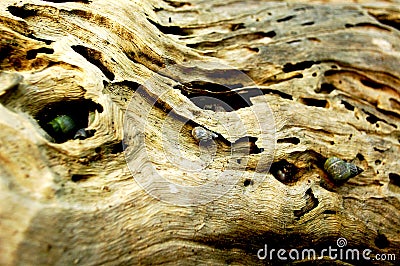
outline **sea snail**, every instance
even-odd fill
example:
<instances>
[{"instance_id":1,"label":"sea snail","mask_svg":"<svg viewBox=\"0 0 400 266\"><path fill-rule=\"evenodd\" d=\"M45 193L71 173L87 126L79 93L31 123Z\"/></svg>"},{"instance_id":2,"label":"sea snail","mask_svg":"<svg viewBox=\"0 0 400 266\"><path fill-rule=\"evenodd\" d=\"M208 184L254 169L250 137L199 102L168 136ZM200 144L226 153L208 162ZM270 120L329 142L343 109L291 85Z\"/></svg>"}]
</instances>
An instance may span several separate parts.
<instances>
[{"instance_id":1,"label":"sea snail","mask_svg":"<svg viewBox=\"0 0 400 266\"><path fill-rule=\"evenodd\" d=\"M351 163L346 162L336 157L331 157L326 160L326 161L324 165L324 168L332 179L337 182L344 182L353 177L354 177L364 171L362 169Z\"/></svg>"},{"instance_id":2,"label":"sea snail","mask_svg":"<svg viewBox=\"0 0 400 266\"><path fill-rule=\"evenodd\" d=\"M193 128L192 133L193 138L197 141L200 142L209 143L214 139L218 137L218 135L202 127L198 126L198 127Z\"/></svg>"},{"instance_id":3,"label":"sea snail","mask_svg":"<svg viewBox=\"0 0 400 266\"><path fill-rule=\"evenodd\" d=\"M60 115L55 118L48 123L52 128L55 133L60 134L68 134L72 133L76 126L75 127L75 123L72 118L66 115Z\"/></svg>"}]
</instances>

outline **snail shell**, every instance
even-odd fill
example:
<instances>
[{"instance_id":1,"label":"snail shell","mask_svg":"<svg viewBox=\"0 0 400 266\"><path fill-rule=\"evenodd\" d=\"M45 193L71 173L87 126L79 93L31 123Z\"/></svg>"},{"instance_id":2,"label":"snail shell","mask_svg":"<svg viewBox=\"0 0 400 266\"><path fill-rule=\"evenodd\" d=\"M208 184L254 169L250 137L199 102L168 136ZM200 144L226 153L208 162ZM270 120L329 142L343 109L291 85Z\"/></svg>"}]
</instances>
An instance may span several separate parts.
<instances>
[{"instance_id":1,"label":"snail shell","mask_svg":"<svg viewBox=\"0 0 400 266\"><path fill-rule=\"evenodd\" d=\"M202 127L198 126L198 127L193 128L192 133L193 138L197 141L200 142L204 142L208 143L212 141L214 139L218 137L218 135Z\"/></svg>"},{"instance_id":2,"label":"snail shell","mask_svg":"<svg viewBox=\"0 0 400 266\"><path fill-rule=\"evenodd\" d=\"M326 160L326 161L324 165L324 168L333 180L339 182L348 180L350 178L354 177L359 174L364 170L351 163L346 162L336 157L331 157Z\"/></svg>"},{"instance_id":3,"label":"snail shell","mask_svg":"<svg viewBox=\"0 0 400 266\"><path fill-rule=\"evenodd\" d=\"M56 133L70 134L74 129L75 127L75 123L72 118L66 115L60 115L55 118L48 123Z\"/></svg>"},{"instance_id":4,"label":"snail shell","mask_svg":"<svg viewBox=\"0 0 400 266\"><path fill-rule=\"evenodd\" d=\"M88 138L88 136L87 132L85 128L83 128L79 129L76 133L75 132L74 139L84 139Z\"/></svg>"}]
</instances>

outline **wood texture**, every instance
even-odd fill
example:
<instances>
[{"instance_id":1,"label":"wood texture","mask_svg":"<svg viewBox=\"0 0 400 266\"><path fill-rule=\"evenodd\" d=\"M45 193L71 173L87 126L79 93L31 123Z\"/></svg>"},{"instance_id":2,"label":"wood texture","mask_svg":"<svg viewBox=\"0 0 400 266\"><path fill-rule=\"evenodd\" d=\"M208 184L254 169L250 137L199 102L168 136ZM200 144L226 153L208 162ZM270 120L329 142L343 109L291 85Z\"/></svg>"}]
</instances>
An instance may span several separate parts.
<instances>
[{"instance_id":1,"label":"wood texture","mask_svg":"<svg viewBox=\"0 0 400 266\"><path fill-rule=\"evenodd\" d=\"M256 252L264 247L291 249L336 247L338 237L347 238L347 248L371 249L373 254L395 254L400 260L400 78L400 10L398 1L184 1L108 1L104 0L76 1L2 0L0 4L0 135L0 265L90 265L179 264L246 265L280 263L277 259L260 261ZM82 140L70 140L59 143L45 130L48 120L64 111L70 112L86 121L95 135ZM340 186L332 184L323 168L324 161L332 155L350 161L365 171ZM191 187L213 180L223 172L227 175L214 187L177 199L172 188L159 183L153 194L141 189L157 174L173 184ZM205 148L200 149L190 133L194 126L202 126L218 134L214 154ZM208 109L192 97L209 97L228 104L223 112ZM342 264L344 260L333 261L326 257L317 262Z\"/></svg>"}]
</instances>

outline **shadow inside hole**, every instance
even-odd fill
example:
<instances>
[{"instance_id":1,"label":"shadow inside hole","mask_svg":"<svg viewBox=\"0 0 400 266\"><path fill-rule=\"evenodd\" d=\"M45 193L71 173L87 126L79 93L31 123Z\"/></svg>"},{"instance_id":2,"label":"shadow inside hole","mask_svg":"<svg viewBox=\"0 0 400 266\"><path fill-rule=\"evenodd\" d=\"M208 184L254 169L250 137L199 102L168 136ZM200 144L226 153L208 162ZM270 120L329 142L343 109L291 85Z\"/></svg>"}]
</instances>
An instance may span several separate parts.
<instances>
[{"instance_id":1,"label":"shadow inside hole","mask_svg":"<svg viewBox=\"0 0 400 266\"><path fill-rule=\"evenodd\" d=\"M89 121L89 113L96 110L101 113L104 109L101 105L96 103L91 100L83 99L85 100L79 100L59 102L49 104L44 107L35 117L41 127L53 138L55 143L63 143L70 139L73 139L78 130L87 128ZM69 125L67 126L71 129L66 132L62 130L57 130L57 125L64 126ZM94 134L94 131L87 131L89 137Z\"/></svg>"}]
</instances>

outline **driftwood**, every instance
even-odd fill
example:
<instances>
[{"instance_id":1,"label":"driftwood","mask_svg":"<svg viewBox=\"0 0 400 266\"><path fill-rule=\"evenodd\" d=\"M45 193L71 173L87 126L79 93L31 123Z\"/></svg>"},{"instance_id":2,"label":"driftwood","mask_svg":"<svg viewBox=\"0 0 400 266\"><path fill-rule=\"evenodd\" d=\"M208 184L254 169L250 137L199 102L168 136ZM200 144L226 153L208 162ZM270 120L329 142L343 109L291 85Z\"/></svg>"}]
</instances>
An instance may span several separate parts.
<instances>
[{"instance_id":1,"label":"driftwood","mask_svg":"<svg viewBox=\"0 0 400 266\"><path fill-rule=\"evenodd\" d=\"M290 250L336 248L340 237L347 239L347 249L371 250L370 258L377 254L387 254L386 261L338 258L333 260L326 254L316 262L362 264L397 264L387 256L395 254L398 264L400 257L400 78L400 10L398 1L225 1L134 1L78 0L74 1L2 0L0 4L0 65L1 69L0 104L1 141L0 150L0 265L51 265L214 264L280 264L277 249L285 249L287 258ZM334 155L365 170L343 184L335 184L323 168L325 160ZM51 133L50 121L61 114L69 114L88 135L79 140ZM198 125L217 135L208 143L197 143L190 132ZM276 250L273 256L261 260L264 246Z\"/></svg>"}]
</instances>

